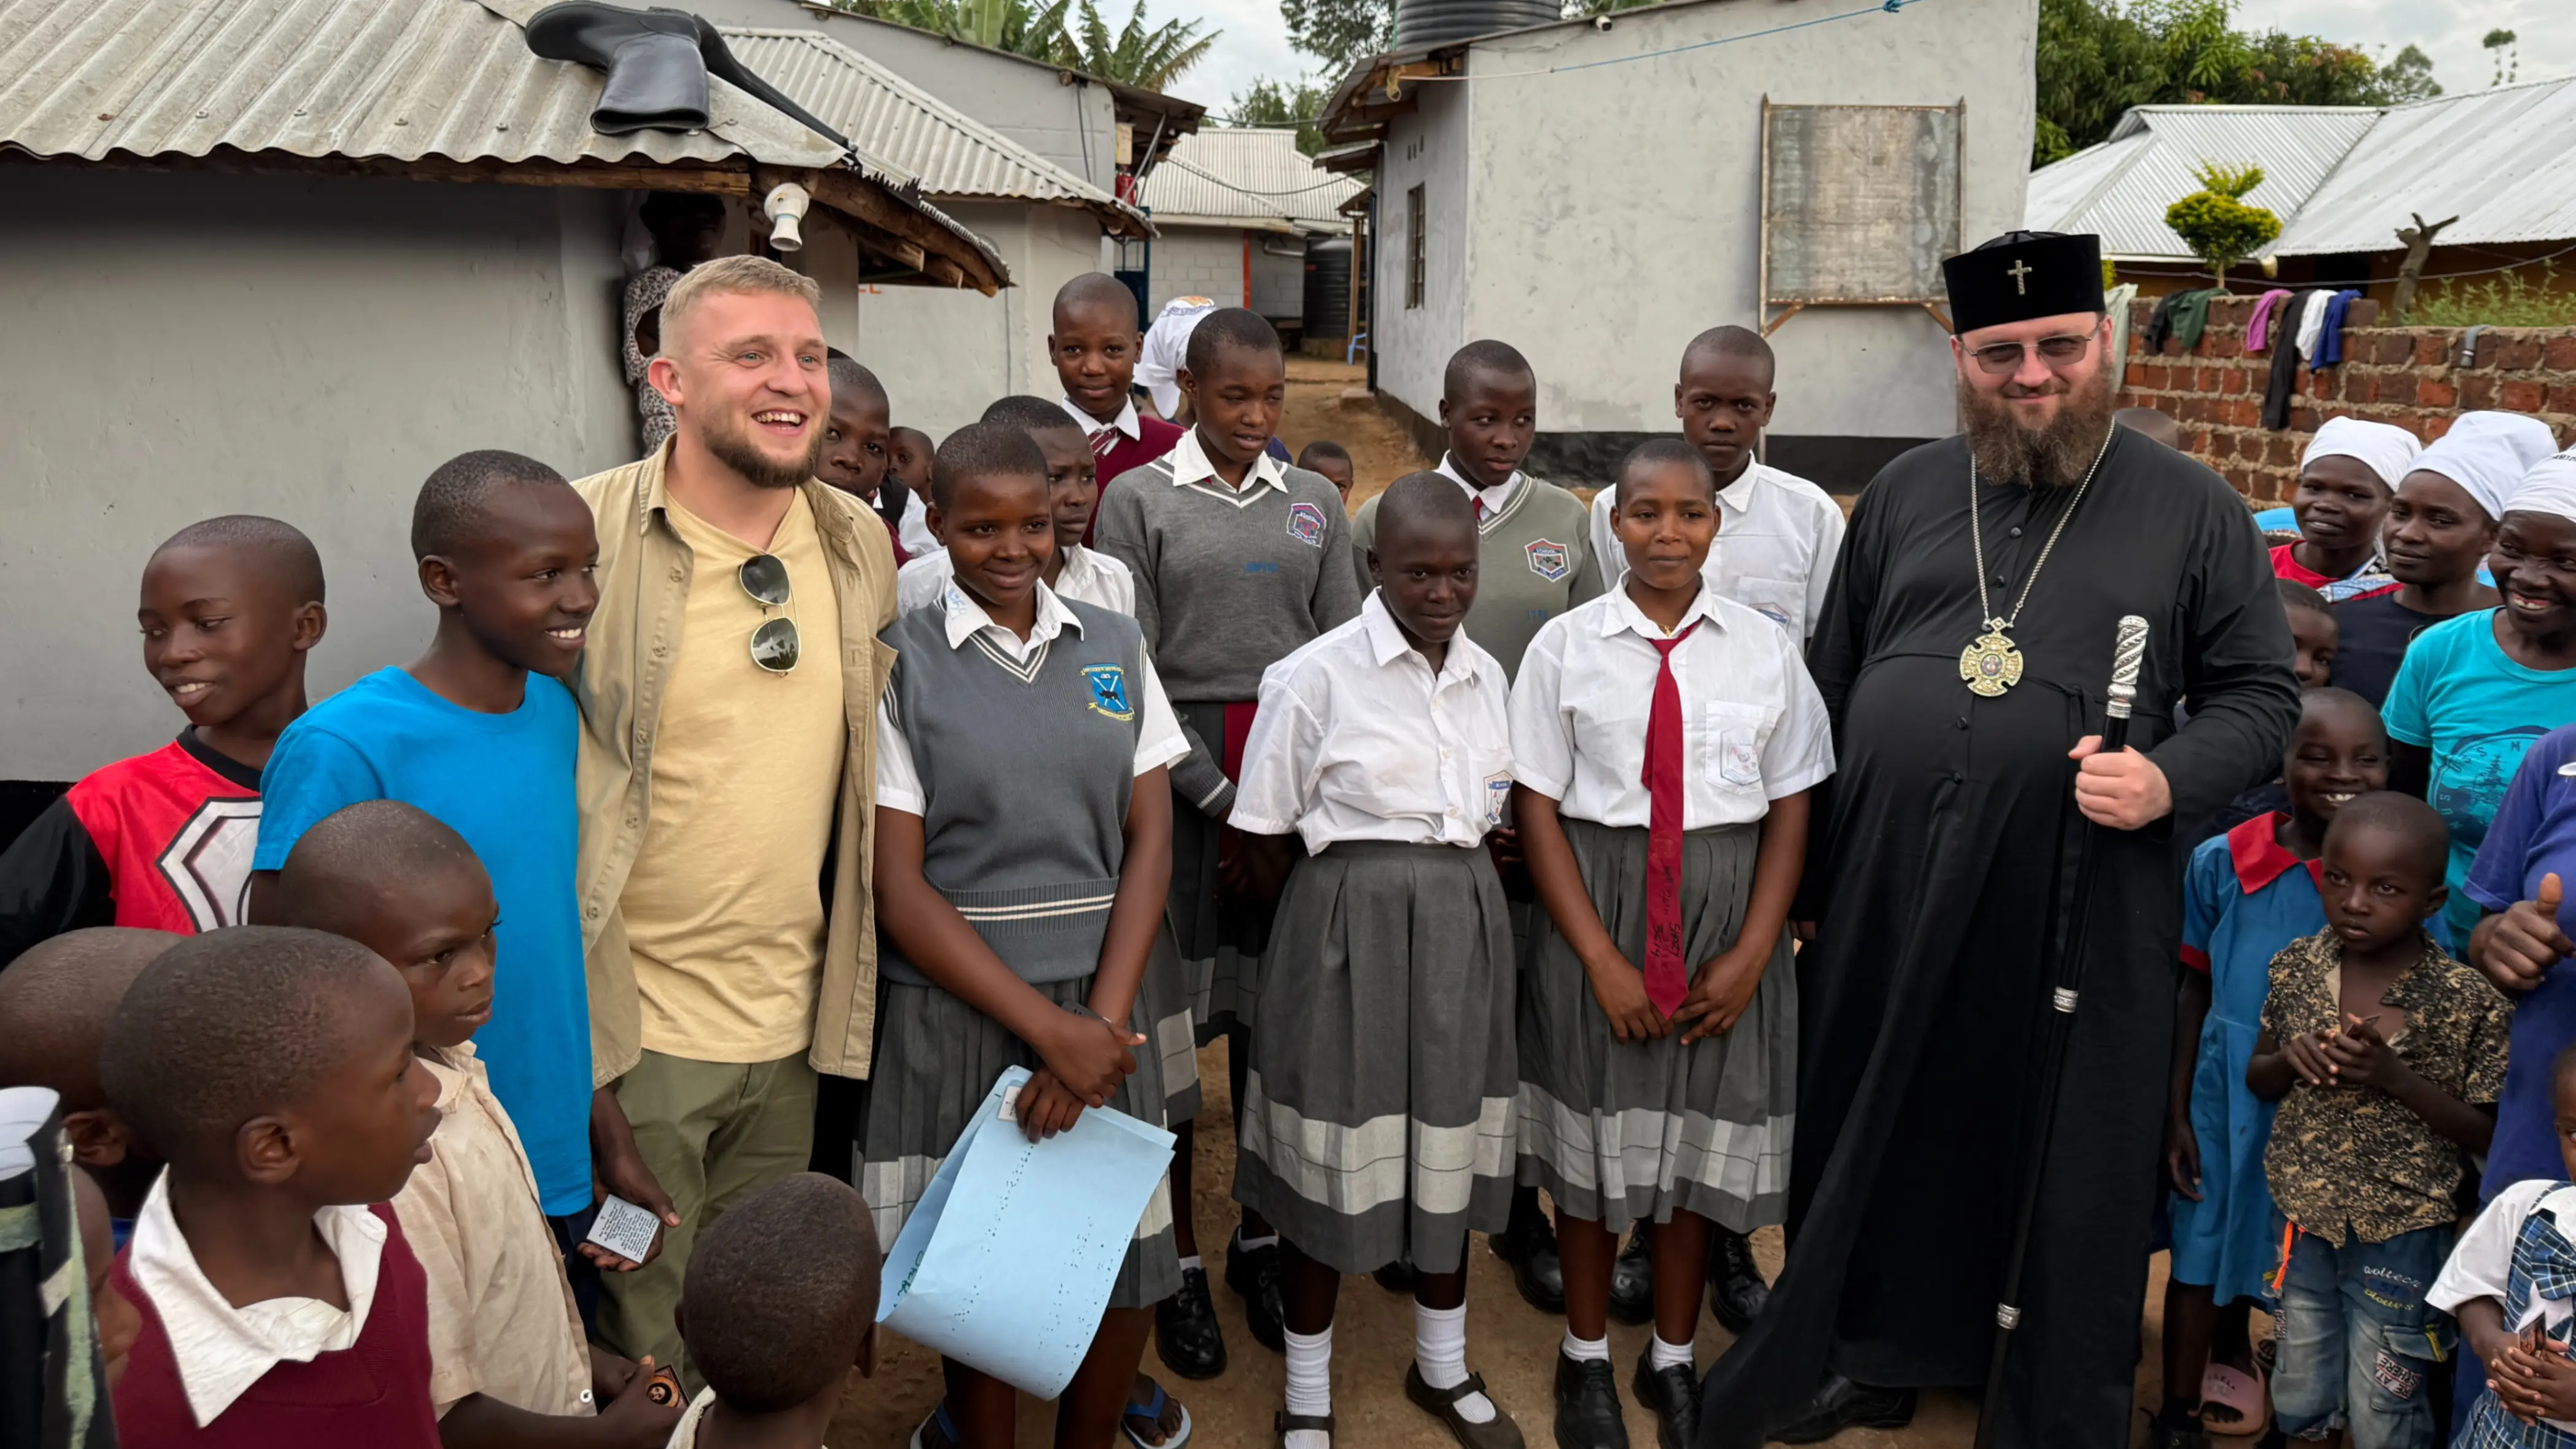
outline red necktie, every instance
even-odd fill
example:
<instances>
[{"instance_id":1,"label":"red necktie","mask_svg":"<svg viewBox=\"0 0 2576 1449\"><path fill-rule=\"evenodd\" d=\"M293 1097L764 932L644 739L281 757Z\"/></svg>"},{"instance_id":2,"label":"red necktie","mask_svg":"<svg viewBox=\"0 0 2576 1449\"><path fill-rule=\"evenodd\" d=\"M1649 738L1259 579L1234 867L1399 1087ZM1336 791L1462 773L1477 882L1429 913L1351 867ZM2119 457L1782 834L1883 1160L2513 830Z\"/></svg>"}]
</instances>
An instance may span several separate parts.
<instances>
[{"instance_id":1,"label":"red necktie","mask_svg":"<svg viewBox=\"0 0 2576 1449\"><path fill-rule=\"evenodd\" d=\"M1090 435L1091 448L1097 458L1104 458L1114 448L1121 435L1115 425L1101 427Z\"/></svg>"},{"instance_id":2,"label":"red necktie","mask_svg":"<svg viewBox=\"0 0 2576 1449\"><path fill-rule=\"evenodd\" d=\"M1687 996L1688 983L1679 902L1685 812L1684 733L1680 693L1670 665L1671 651L1696 631L1697 619L1667 640L1648 640L1658 651L1658 668L1651 699L1642 777L1650 798L1649 844L1646 864L1647 924L1643 973L1650 1002L1668 1019Z\"/></svg>"},{"instance_id":3,"label":"red necktie","mask_svg":"<svg viewBox=\"0 0 2576 1449\"><path fill-rule=\"evenodd\" d=\"M1486 517L1488 511L1482 497L1478 495L1472 499L1476 519L1480 522Z\"/></svg>"}]
</instances>

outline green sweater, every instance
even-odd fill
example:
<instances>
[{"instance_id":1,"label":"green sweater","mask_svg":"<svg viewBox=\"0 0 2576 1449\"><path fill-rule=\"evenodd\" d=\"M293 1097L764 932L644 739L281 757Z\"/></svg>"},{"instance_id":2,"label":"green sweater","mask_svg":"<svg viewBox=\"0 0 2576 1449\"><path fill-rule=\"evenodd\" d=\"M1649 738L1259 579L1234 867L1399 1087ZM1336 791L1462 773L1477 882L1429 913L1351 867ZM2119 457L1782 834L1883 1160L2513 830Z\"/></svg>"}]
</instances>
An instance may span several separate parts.
<instances>
[{"instance_id":1,"label":"green sweater","mask_svg":"<svg viewBox=\"0 0 2576 1449\"><path fill-rule=\"evenodd\" d=\"M1480 522L1479 588L1464 625L1470 638L1499 661L1514 678L1527 646L1543 624L1604 592L1603 572L1590 547L1587 506L1566 490L1527 475L1498 513ZM1367 569L1379 499L1373 497L1361 506L1352 525L1353 561L1363 595L1374 586Z\"/></svg>"}]
</instances>

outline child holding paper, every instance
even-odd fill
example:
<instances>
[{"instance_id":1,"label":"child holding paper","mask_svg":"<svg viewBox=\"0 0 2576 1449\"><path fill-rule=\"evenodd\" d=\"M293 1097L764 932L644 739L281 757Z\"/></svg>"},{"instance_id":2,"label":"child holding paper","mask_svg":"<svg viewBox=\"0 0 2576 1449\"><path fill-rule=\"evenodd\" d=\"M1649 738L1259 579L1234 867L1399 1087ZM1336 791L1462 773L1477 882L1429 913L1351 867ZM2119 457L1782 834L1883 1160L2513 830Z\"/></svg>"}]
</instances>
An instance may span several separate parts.
<instances>
[{"instance_id":1,"label":"child holding paper","mask_svg":"<svg viewBox=\"0 0 2576 1449\"><path fill-rule=\"evenodd\" d=\"M881 636L901 654L879 708L874 887L887 944L879 969L878 1054L860 1150L860 1180L881 1240L890 1244L1003 1070L1022 1065L1034 1073L1016 1101L1016 1118L1033 1139L1070 1128L1086 1107L1113 1107L1159 1127L1163 1100L1158 1056L1146 1050L1137 990L1161 925L1170 872L1170 795L1164 767L1188 748L1132 618L1057 595L1042 582L1055 533L1044 452L1021 428L981 423L958 430L936 451L930 513L947 545L954 575L938 600L902 617ZM1058 1444L1108 1445L1122 1427L1146 1449L1177 1449L1189 1436L1188 1414L1137 1370L1154 1305L1180 1285L1168 1188L1158 1186L1138 1226L1091 1349L1059 1401ZM946 1359L947 1400L913 1441L921 1449L1009 1449L1017 1406L1011 1385ZM1045 742L1045 769L1023 767L1037 741Z\"/></svg>"}]
</instances>

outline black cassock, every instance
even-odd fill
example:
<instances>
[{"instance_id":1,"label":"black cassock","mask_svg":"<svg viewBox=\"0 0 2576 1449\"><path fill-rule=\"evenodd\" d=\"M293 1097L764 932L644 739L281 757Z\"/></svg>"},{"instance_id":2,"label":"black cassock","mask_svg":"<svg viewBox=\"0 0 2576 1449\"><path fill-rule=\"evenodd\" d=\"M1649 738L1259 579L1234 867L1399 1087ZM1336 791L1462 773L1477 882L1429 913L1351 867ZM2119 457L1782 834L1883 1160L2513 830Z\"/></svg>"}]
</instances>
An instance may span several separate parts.
<instances>
[{"instance_id":1,"label":"black cassock","mask_svg":"<svg viewBox=\"0 0 2576 1449\"><path fill-rule=\"evenodd\" d=\"M1762 1318L1710 1373L1700 1449L1752 1449L1834 1370L1879 1387L1975 1386L1985 1380L2056 941L2071 904L2081 831L2067 751L2102 727L2117 618L2137 613L2152 626L2129 743L2153 756L2172 788L2174 815L2139 832L2096 831L2103 854L2082 994L2028 1267L2000 1443L2027 1449L2126 1445L2168 1084L2184 861L2202 820L2277 768L2300 707L2290 638L2262 542L2240 497L2206 467L2122 428L2114 439L2010 632L2026 671L2001 698L1978 698L1960 678L1960 652L1983 632L1971 546L1967 449L1959 437L1913 449L1886 467L1861 497L1809 654L1835 727L1839 770L1822 805L1798 914L1822 927L1798 958L1802 1045L1786 1266ZM2075 492L1980 480L1982 528L1993 613L2008 614ZM2191 721L2177 733L2174 704L2187 697Z\"/></svg>"}]
</instances>

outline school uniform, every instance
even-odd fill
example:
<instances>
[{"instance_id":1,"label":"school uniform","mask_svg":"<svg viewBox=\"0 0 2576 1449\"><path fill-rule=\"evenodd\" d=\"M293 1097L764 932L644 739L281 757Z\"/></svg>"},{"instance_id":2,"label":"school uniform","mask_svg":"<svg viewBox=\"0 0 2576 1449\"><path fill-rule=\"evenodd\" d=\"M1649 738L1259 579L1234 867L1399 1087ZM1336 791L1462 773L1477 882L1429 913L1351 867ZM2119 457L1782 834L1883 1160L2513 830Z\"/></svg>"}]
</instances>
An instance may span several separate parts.
<instances>
[{"instance_id":1,"label":"school uniform","mask_svg":"<svg viewBox=\"0 0 2576 1449\"><path fill-rule=\"evenodd\" d=\"M996 624L973 598L952 584L938 604L900 618L880 636L900 654L877 715L876 807L919 815L925 836L923 873L1014 973L1057 1004L1079 1011L1088 999L1118 885L1133 778L1178 758L1188 749L1132 620L1037 587L1037 619L1026 641ZM934 983L887 937L881 942L874 1067L859 1155L859 1186L874 1210L879 1240L890 1244L999 1074L1009 1066L1039 1067L1038 1053L999 1023ZM1109 1307L1144 1307L1169 1295L1180 1283L1168 1186L1158 1184L1122 1266ZM1109 1105L1158 1127L1165 1120L1159 1056L1145 1050ZM1141 995L1129 1025L1147 1030Z\"/></svg>"},{"instance_id":2,"label":"school uniform","mask_svg":"<svg viewBox=\"0 0 2576 1449\"><path fill-rule=\"evenodd\" d=\"M1667 660L1681 704L1678 918L1685 981L1739 938L1749 900L1762 821L1771 801L1814 787L1834 771L1829 721L1792 635L1752 609L1703 588L1673 636L1648 619L1622 586L1549 624L1533 642L1512 693L1513 770L1523 787L1552 798L1595 911L1627 960L1645 969L1653 803L1646 777L1651 706ZM1684 1046L1680 1029L1657 1041L1619 1043L1572 948L1543 911L1533 922L1519 1011L1518 1178L1547 1190L1566 1213L1622 1231L1685 1209L1739 1233L1784 1219L1797 1078L1797 991L1790 940L1785 931L1744 1014L1728 1033Z\"/></svg>"},{"instance_id":3,"label":"school uniform","mask_svg":"<svg viewBox=\"0 0 2576 1449\"><path fill-rule=\"evenodd\" d=\"M1050 590L1062 601L1086 603L1132 617L1135 611L1135 586L1132 574L1122 562L1077 543L1063 550L1063 565ZM942 599L954 577L954 564L945 550L907 562L898 572L896 586L898 614L913 613Z\"/></svg>"},{"instance_id":4,"label":"school uniform","mask_svg":"<svg viewBox=\"0 0 2576 1449\"><path fill-rule=\"evenodd\" d=\"M1060 400L1063 407L1085 433L1096 460L1096 476L1104 484L1167 454L1188 430L1161 418L1141 416L1131 397L1124 401L1119 415L1106 423L1093 417L1068 397ZM1087 546L1093 544L1099 518L1096 510L1082 541Z\"/></svg>"},{"instance_id":5,"label":"school uniform","mask_svg":"<svg viewBox=\"0 0 2576 1449\"><path fill-rule=\"evenodd\" d=\"M2466 1302L2491 1298L2500 1305L2505 1329L2518 1334L2537 1325L2553 1340L2567 1341L2576 1306L2566 1288L2576 1280L2576 1185L2550 1177L2519 1182L2500 1193L2465 1231L2425 1297L2432 1306L2454 1316ZM2454 1439L2455 1449L2576 1449L2576 1421L2545 1418L2535 1425L2515 1418L2486 1390L2482 1375L2474 1381L2463 1375L2462 1389L2476 1400L2468 1408L2466 1431Z\"/></svg>"},{"instance_id":6,"label":"school uniform","mask_svg":"<svg viewBox=\"0 0 2576 1449\"><path fill-rule=\"evenodd\" d=\"M1841 506L1817 484L1756 460L1733 481L1718 490L1719 531L1703 567L1702 578L1719 596L1744 604L1780 624L1802 643L1811 633L1821 612L1848 525ZM1601 561L1605 586L1616 588L1628 571L1625 553L1612 530L1616 485L1597 492L1589 508L1593 549Z\"/></svg>"},{"instance_id":7,"label":"school uniform","mask_svg":"<svg viewBox=\"0 0 2576 1449\"><path fill-rule=\"evenodd\" d=\"M1501 1230L1509 1213L1514 1065L1512 932L1506 899L1482 840L1499 821L1512 779L1505 680L1499 663L1461 632L1451 640L1437 675L1404 638L1379 594L1371 594L1359 614L1266 670L1230 822L1245 833L1299 836L1309 855L1294 867L1281 896L1251 1029L1234 1196L1309 1256L1351 1273L1405 1260L1427 1274L1461 1267L1467 1232Z\"/></svg>"},{"instance_id":8,"label":"school uniform","mask_svg":"<svg viewBox=\"0 0 2576 1449\"><path fill-rule=\"evenodd\" d=\"M1134 573L1138 623L1191 747L1174 764L1173 882L1168 910L1181 956L1191 976L1198 1040L1211 1041L1252 1009L1270 921L1266 908L1218 896L1216 866L1265 669L1357 613L1360 593L1348 564L1348 523L1337 488L1320 475L1265 456L1254 460L1239 489L1222 481L1192 428L1163 457L1113 479L1099 506L1098 547Z\"/></svg>"},{"instance_id":9,"label":"school uniform","mask_svg":"<svg viewBox=\"0 0 2576 1449\"><path fill-rule=\"evenodd\" d=\"M1501 484L1487 489L1467 480L1445 452L1436 471L1456 482L1474 504L1477 516L1479 577L1476 598L1464 624L1467 634L1502 664L1508 678L1516 674L1528 643L1548 621L1599 595L1605 587L1603 567L1591 544L1583 503L1566 490L1516 471ZM1367 557L1373 546L1381 494L1364 502L1353 519L1352 560L1360 589L1372 588Z\"/></svg>"}]
</instances>

